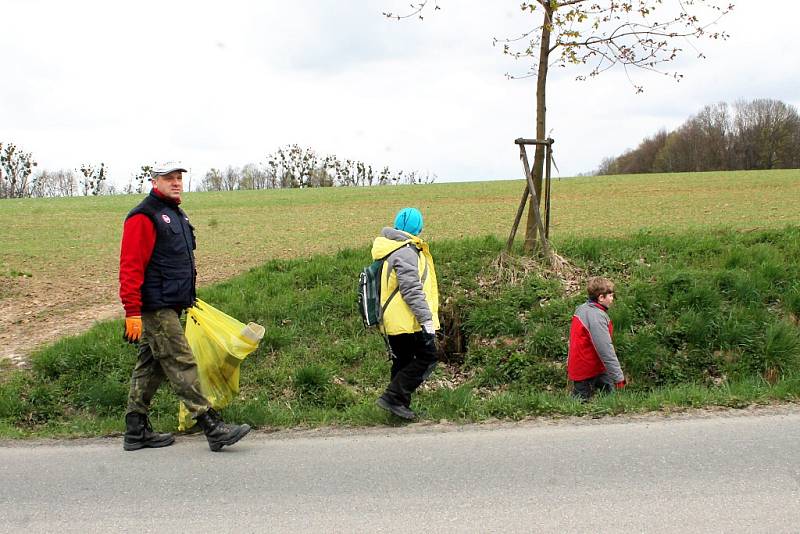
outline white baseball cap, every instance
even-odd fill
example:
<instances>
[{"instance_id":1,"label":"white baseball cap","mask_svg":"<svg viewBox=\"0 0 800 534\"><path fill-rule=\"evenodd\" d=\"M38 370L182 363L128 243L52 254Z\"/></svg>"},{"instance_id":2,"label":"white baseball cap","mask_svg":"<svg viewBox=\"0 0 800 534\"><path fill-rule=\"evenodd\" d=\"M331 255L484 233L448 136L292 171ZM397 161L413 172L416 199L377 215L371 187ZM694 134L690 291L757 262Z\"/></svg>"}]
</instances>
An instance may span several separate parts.
<instances>
[{"instance_id":1,"label":"white baseball cap","mask_svg":"<svg viewBox=\"0 0 800 534\"><path fill-rule=\"evenodd\" d=\"M175 171L188 172L187 170L181 163L173 161L169 161L165 162L157 163L151 168L151 177L155 178L158 176L165 175Z\"/></svg>"}]
</instances>

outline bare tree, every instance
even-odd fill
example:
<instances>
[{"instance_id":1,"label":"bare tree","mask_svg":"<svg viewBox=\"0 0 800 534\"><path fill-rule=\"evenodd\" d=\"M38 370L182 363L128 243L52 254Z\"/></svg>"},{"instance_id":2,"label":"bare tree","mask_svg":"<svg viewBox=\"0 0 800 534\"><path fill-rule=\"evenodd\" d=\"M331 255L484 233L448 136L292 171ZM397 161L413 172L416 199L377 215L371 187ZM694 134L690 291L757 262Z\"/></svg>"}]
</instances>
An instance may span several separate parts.
<instances>
[{"instance_id":1,"label":"bare tree","mask_svg":"<svg viewBox=\"0 0 800 534\"><path fill-rule=\"evenodd\" d=\"M647 173L652 172L655 161L668 139L668 134L666 130L662 130L653 136L644 139L636 149L629 150L617 157L611 157L604 159L595 174L601 175L635 173Z\"/></svg>"},{"instance_id":2,"label":"bare tree","mask_svg":"<svg viewBox=\"0 0 800 534\"><path fill-rule=\"evenodd\" d=\"M689 164L690 157L688 154L691 149L686 139L681 135L686 130L671 132L665 141L664 145L657 155L653 163L653 167L652 172L683 172Z\"/></svg>"},{"instance_id":3,"label":"bare tree","mask_svg":"<svg viewBox=\"0 0 800 534\"><path fill-rule=\"evenodd\" d=\"M221 191L223 179L222 174L219 170L215 168L211 168L205 175L201 184L201 190L208 191Z\"/></svg>"},{"instance_id":4,"label":"bare tree","mask_svg":"<svg viewBox=\"0 0 800 534\"><path fill-rule=\"evenodd\" d=\"M693 119L697 133L697 145L703 149L694 170L701 171L726 170L731 168L730 151L732 138L731 125L731 119L728 105L724 102L706 106Z\"/></svg>"},{"instance_id":5,"label":"bare tree","mask_svg":"<svg viewBox=\"0 0 800 534\"><path fill-rule=\"evenodd\" d=\"M267 172L254 163L248 163L242 167L241 172L240 184L239 185L241 189L249 189L253 190L262 189L266 189L270 187L270 180Z\"/></svg>"},{"instance_id":6,"label":"bare tree","mask_svg":"<svg viewBox=\"0 0 800 534\"><path fill-rule=\"evenodd\" d=\"M391 172L388 166L384 166L381 170L377 177L378 181L378 185L389 185L391 178Z\"/></svg>"},{"instance_id":7,"label":"bare tree","mask_svg":"<svg viewBox=\"0 0 800 534\"><path fill-rule=\"evenodd\" d=\"M133 175L122 191L125 194L142 194L147 188L145 184L149 183L152 178L152 165L142 165L137 173Z\"/></svg>"},{"instance_id":8,"label":"bare tree","mask_svg":"<svg viewBox=\"0 0 800 534\"><path fill-rule=\"evenodd\" d=\"M239 169L231 166L227 166L225 170L222 174L221 188L225 191L231 191L235 190L239 188L240 178L240 173Z\"/></svg>"},{"instance_id":9,"label":"bare tree","mask_svg":"<svg viewBox=\"0 0 800 534\"><path fill-rule=\"evenodd\" d=\"M312 179L315 174L319 174L319 169L325 165L325 158L320 157L312 148L303 148L296 144L281 147L275 152L267 156L267 169L276 177L280 188L302 188L315 186Z\"/></svg>"},{"instance_id":10,"label":"bare tree","mask_svg":"<svg viewBox=\"0 0 800 534\"><path fill-rule=\"evenodd\" d=\"M744 168L755 169L790 168L797 158L797 127L800 122L797 111L793 106L788 106L782 102L770 99L757 99L750 102L740 101L735 104L736 115L733 128L736 136L736 153Z\"/></svg>"},{"instance_id":11,"label":"bare tree","mask_svg":"<svg viewBox=\"0 0 800 534\"><path fill-rule=\"evenodd\" d=\"M15 144L11 143L6 144L0 143L0 198L18 198L30 196L30 187L29 180L33 171L33 168L37 166L37 162L33 158L31 153L27 153L19 149Z\"/></svg>"},{"instance_id":12,"label":"bare tree","mask_svg":"<svg viewBox=\"0 0 800 534\"><path fill-rule=\"evenodd\" d=\"M145 184L149 183L152 178L152 165L142 165L137 173L133 177L131 182L126 190L127 193L144 193L146 188Z\"/></svg>"},{"instance_id":13,"label":"bare tree","mask_svg":"<svg viewBox=\"0 0 800 534\"><path fill-rule=\"evenodd\" d=\"M310 187L331 187L335 185L334 177L331 173L330 168L323 161L320 165L314 168L311 173L309 184Z\"/></svg>"},{"instance_id":14,"label":"bare tree","mask_svg":"<svg viewBox=\"0 0 800 534\"><path fill-rule=\"evenodd\" d=\"M78 170L83 177L81 180L82 191L84 196L92 195L95 196L103 194L105 182L107 179L107 169L102 161L98 167L87 163L81 165Z\"/></svg>"},{"instance_id":15,"label":"bare tree","mask_svg":"<svg viewBox=\"0 0 800 534\"><path fill-rule=\"evenodd\" d=\"M43 170L33 179L32 196L39 197L65 197L77 195L78 185L73 171L62 169L54 171Z\"/></svg>"},{"instance_id":16,"label":"bare tree","mask_svg":"<svg viewBox=\"0 0 800 534\"><path fill-rule=\"evenodd\" d=\"M544 140L546 136L546 84L549 67L579 67L577 79L584 80L594 77L616 66L623 68L628 75L631 68L662 72L679 80L683 76L675 72L663 72L660 66L676 59L683 51L678 44L701 38L726 39L727 33L710 29L718 19L733 9L733 4L714 0L555 0L537 0L521 3L521 11L537 18L529 31L517 37L493 40L496 45L502 45L503 53L519 59L533 59L530 70L524 76L536 76L536 137ZM536 199L541 199L544 153L544 146L537 146L532 171ZM538 240L532 204L529 208L526 228L525 251L532 252ZM391 18L422 17L422 13L431 6L429 0L421 0L412 6L412 12L405 15L383 14ZM644 88L631 81L635 90L640 93ZM433 10L439 10L438 2L433 2Z\"/></svg>"}]
</instances>

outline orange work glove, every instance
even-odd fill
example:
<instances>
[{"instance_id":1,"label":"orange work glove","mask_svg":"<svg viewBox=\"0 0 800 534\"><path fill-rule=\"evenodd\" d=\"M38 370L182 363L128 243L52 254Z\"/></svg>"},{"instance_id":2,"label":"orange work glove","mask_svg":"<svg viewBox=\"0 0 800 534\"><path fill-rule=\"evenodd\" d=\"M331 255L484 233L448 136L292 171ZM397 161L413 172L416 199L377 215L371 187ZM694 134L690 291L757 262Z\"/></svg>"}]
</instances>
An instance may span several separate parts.
<instances>
[{"instance_id":1,"label":"orange work glove","mask_svg":"<svg viewBox=\"0 0 800 534\"><path fill-rule=\"evenodd\" d=\"M617 389L622 389L627 385L627 381L626 380L622 380L622 381L615 383L616 390Z\"/></svg>"},{"instance_id":2,"label":"orange work glove","mask_svg":"<svg viewBox=\"0 0 800 534\"><path fill-rule=\"evenodd\" d=\"M131 316L125 318L125 328L124 339L130 343L138 343L141 337L142 331L142 323L141 316Z\"/></svg>"}]
</instances>

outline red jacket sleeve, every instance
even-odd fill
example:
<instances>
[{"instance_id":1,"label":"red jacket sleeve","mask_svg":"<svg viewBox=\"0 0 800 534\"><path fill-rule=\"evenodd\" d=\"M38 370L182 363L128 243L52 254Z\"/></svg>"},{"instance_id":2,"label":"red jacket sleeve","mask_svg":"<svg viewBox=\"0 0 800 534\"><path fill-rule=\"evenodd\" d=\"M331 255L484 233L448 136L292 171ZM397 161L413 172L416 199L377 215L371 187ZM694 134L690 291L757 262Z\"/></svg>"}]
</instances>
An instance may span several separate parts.
<instances>
[{"instance_id":1,"label":"red jacket sleeve","mask_svg":"<svg viewBox=\"0 0 800 534\"><path fill-rule=\"evenodd\" d=\"M155 228L151 220L144 214L136 214L125 221L121 243L119 276L120 286L119 295L125 310L126 317L141 315L141 289L144 279L145 270L153 252L156 236Z\"/></svg>"}]
</instances>

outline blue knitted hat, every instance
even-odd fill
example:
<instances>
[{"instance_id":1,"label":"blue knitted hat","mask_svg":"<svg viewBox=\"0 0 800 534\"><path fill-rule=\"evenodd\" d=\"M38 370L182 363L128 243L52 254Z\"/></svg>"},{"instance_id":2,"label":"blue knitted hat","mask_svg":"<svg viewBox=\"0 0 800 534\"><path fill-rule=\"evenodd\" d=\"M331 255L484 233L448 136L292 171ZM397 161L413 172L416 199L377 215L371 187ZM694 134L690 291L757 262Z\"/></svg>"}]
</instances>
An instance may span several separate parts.
<instances>
[{"instance_id":1,"label":"blue knitted hat","mask_svg":"<svg viewBox=\"0 0 800 534\"><path fill-rule=\"evenodd\" d=\"M416 236L423 230L423 218L421 212L415 208L404 208L397 213L394 223L394 228Z\"/></svg>"}]
</instances>

